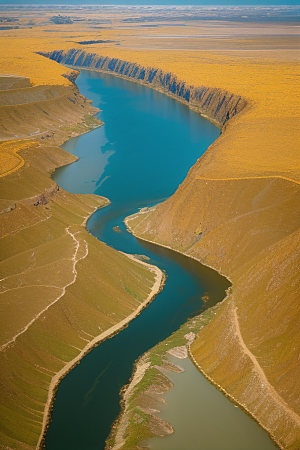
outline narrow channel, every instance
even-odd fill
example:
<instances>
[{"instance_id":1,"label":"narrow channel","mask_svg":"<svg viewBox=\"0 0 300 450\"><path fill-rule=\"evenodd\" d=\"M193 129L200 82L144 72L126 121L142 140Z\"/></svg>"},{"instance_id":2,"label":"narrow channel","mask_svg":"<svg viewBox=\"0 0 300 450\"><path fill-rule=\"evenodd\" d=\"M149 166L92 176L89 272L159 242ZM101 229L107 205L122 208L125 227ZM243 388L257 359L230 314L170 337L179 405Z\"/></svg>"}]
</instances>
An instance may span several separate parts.
<instances>
[{"instance_id":1,"label":"narrow channel","mask_svg":"<svg viewBox=\"0 0 300 450\"><path fill-rule=\"evenodd\" d=\"M202 296L208 292L211 304L221 301L229 284L227 280L214 271L178 253L136 239L125 230L124 218L142 207L157 203L172 195L186 176L189 169L221 132L213 125L175 100L141 85L105 74L82 70L77 82L80 92L102 110L98 117L106 124L86 134L68 141L62 148L80 158L76 163L57 169L54 175L55 181L64 189L74 193L92 193L110 198L111 205L93 214L87 225L89 231L99 239L118 250L134 254L142 254L150 258L149 262L158 266L168 274L165 287L148 308L125 329L90 352L60 383L55 400L51 423L46 436L46 450L103 450L112 424L120 412L120 390L129 380L135 360L150 348L167 337L202 307ZM120 232L112 230L118 225ZM261 446L254 450L270 448ZM222 440L231 438L223 435ZM230 447L235 450L240 447Z\"/></svg>"}]
</instances>

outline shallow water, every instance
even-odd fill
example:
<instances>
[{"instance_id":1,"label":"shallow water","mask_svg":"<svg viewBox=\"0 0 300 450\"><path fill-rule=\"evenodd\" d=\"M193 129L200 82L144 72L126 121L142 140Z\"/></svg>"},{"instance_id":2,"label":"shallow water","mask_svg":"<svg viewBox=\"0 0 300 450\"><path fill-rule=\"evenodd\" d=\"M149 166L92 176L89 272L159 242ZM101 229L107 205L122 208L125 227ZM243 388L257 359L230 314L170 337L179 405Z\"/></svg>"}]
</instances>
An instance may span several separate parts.
<instances>
[{"instance_id":1,"label":"shallow water","mask_svg":"<svg viewBox=\"0 0 300 450\"><path fill-rule=\"evenodd\" d=\"M165 372L170 380L174 383L174 387L163 396L168 404L160 407L161 413L157 415L171 423L175 430L174 434L165 437L148 440L147 445L150 445L151 450L181 450L185 449L192 450L274 450L275 446L266 433L257 423L249 418L242 410L238 408L213 386L205 378L188 358L183 360L169 356L170 361L181 366L185 371L181 373Z\"/></svg>"},{"instance_id":2,"label":"shallow water","mask_svg":"<svg viewBox=\"0 0 300 450\"><path fill-rule=\"evenodd\" d=\"M62 148L80 157L79 161L55 171L54 179L63 188L74 193L93 193L109 197L111 205L94 213L88 222L88 230L98 238L117 249L130 253L147 255L151 262L166 271L168 276L164 289L147 309L116 336L91 351L60 383L54 405L51 424L46 436L46 450L95 450L103 449L112 424L120 412L119 391L129 380L134 362L139 356L176 330L192 315L198 312L203 304L201 298L207 292L210 298L210 305L224 299L225 290L229 285L228 281L212 270L180 254L138 240L126 231L123 219L141 207L158 202L172 195L196 160L219 135L218 129L182 104L162 94L135 83L107 75L89 71L82 71L77 83L82 94L94 101L103 111L99 116L105 125L82 136L69 140ZM114 226L120 226L121 233L113 232Z\"/></svg>"}]
</instances>

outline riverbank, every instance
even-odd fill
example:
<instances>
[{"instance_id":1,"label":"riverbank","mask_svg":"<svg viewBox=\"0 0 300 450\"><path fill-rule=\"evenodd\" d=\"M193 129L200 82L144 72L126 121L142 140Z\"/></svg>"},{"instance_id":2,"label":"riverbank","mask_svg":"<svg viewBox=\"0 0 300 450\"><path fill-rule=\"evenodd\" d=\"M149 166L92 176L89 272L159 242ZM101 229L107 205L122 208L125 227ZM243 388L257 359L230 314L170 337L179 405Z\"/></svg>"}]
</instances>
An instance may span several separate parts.
<instances>
[{"instance_id":1,"label":"riverbank","mask_svg":"<svg viewBox=\"0 0 300 450\"><path fill-rule=\"evenodd\" d=\"M141 240L173 251L177 253L181 254L198 262L215 271L220 275L228 280L231 285L233 283L228 276L227 276L219 270L212 266L202 261L194 256L191 256L188 252L184 253L170 246L159 243L159 244L145 237L141 237L135 230L135 226L136 225L132 226L128 223L131 221L135 221L136 219L139 224L141 223L143 219L141 221L139 220L144 214L148 214L155 211L157 205L155 206L142 208L141 210L134 214L125 218L124 221L126 228L132 235Z\"/></svg>"},{"instance_id":2,"label":"riverbank","mask_svg":"<svg viewBox=\"0 0 300 450\"><path fill-rule=\"evenodd\" d=\"M1 271L3 275L1 281L2 308L1 313L1 349L0 360L2 376L2 385L0 396L3 422L0 427L0 443L8 448L32 449L42 445L41 429L46 429L56 388L59 381L95 343L122 328L146 306L160 289L163 275L149 270L149 266L119 253L99 242L86 231L86 222L93 212L109 203L108 199L93 195L69 194L55 184L50 176L57 167L75 162L77 158L57 147L68 139L95 129L103 123L92 115L98 112L73 84L63 87L45 85L37 90L30 85L10 92L10 87L23 81L22 77L5 77L5 83L13 85L1 92L1 114L7 118L4 139L1 149L6 159L0 183L1 193ZM16 167L13 153L16 149L24 162ZM108 269L114 278L102 286ZM21 130L22 140L15 137L16 129Z\"/></svg>"},{"instance_id":3,"label":"riverbank","mask_svg":"<svg viewBox=\"0 0 300 450\"><path fill-rule=\"evenodd\" d=\"M207 378L211 381L230 397L234 398L236 402L256 420L270 435L280 448L287 448L282 439L282 433L275 435L273 427L266 416L253 407L253 399L250 407L249 401L258 395L257 377L259 373L263 390L260 394L260 401L263 395L266 403L276 405L277 410L282 409L281 418L276 418L281 425L287 420L293 422L286 429L287 436L291 435L297 447L297 430L298 416L273 389L266 377L265 372L261 370L260 363L246 345L240 330L241 326L240 315L242 289L234 276L230 276L233 284L228 294L227 300L223 302L219 312L209 326L214 330L212 335L207 332L209 328L200 331L198 339L190 348L193 356ZM219 382L215 379L216 367L224 365L223 353L219 351L217 359L210 355L213 339L217 339L219 348L232 347L233 343L240 349L240 353L235 355L226 363L232 368L232 364L252 366L252 376L254 380L243 388L244 395L239 394L228 385L224 389L224 378L229 369L225 372L223 368L219 375ZM159 223L162 231L162 219L159 212L165 205L161 204L126 219L127 225L138 238L144 239L167 247L165 240L155 238L147 231L151 228L151 216L159 215ZM201 263L210 265L216 269L221 266L216 265L216 260L202 259L198 252L198 259ZM195 258L197 254L190 245L187 252L180 251ZM243 367L238 370L240 383L243 383L242 379L247 368ZM194 200L193 194L184 193L184 187L180 187L184 197L189 196L190 205ZM294 196L297 196L297 184L295 183L295 189ZM291 253L295 250L294 246L290 249ZM174 249L174 240L172 245L168 246ZM214 376L210 374L214 367ZM165 203L172 203L173 198ZM238 300L239 309L235 308ZM249 276L254 277L253 270ZM209 180L201 181L208 184ZM201 239L196 245L202 244ZM195 356L195 350L198 358L198 361ZM282 183L287 183L283 179ZM253 283L253 277L250 282ZM246 394L247 390L251 392Z\"/></svg>"},{"instance_id":4,"label":"riverbank","mask_svg":"<svg viewBox=\"0 0 300 450\"><path fill-rule=\"evenodd\" d=\"M43 429L37 447L40 449L44 448L44 443L45 437L51 418L51 412L53 408L53 404L55 399L55 395L60 381L78 364L83 357L95 347L106 340L112 337L123 329L128 326L129 322L138 316L158 294L163 288L165 276L161 270L157 267L144 262L131 255L123 254L128 258L142 265L155 274L155 280L150 293L145 301L141 303L135 311L123 320L91 340L81 352L60 371L52 378L48 392L48 399L44 410Z\"/></svg>"},{"instance_id":5,"label":"riverbank","mask_svg":"<svg viewBox=\"0 0 300 450\"><path fill-rule=\"evenodd\" d=\"M235 398L229 394L209 376L199 365L192 354L190 348L201 330L209 324L227 298L226 296L221 303L207 309L204 302L203 308L204 312L188 320L181 328L141 357L135 364L132 377L128 385L122 388L121 395L122 410L117 420L113 425L111 434L107 440L106 450L117 450L128 447L137 448L147 448L151 442L151 438L167 436L174 432L173 426L161 417L161 406L165 403L164 396L173 386L168 377L168 371L179 372L183 370L180 366L180 359L189 357L191 361L212 385L267 432L272 441L276 444L276 448L282 448L276 437L259 422L256 417ZM167 360L168 355L174 355L178 360L179 366ZM227 445L230 435L226 439ZM227 294L231 291L230 287Z\"/></svg>"},{"instance_id":6,"label":"riverbank","mask_svg":"<svg viewBox=\"0 0 300 450\"><path fill-rule=\"evenodd\" d=\"M228 398L232 402L239 407L243 411L263 429L267 432L271 440L275 443L278 448L282 449L284 448L281 444L279 440L273 435L271 430L268 430L260 420L251 413L251 411L237 400L234 396L230 395L223 387L215 382L213 378L208 375L200 366L197 362L193 355L191 351L191 343L187 344L188 351L188 355L190 359L195 366L215 388Z\"/></svg>"}]
</instances>

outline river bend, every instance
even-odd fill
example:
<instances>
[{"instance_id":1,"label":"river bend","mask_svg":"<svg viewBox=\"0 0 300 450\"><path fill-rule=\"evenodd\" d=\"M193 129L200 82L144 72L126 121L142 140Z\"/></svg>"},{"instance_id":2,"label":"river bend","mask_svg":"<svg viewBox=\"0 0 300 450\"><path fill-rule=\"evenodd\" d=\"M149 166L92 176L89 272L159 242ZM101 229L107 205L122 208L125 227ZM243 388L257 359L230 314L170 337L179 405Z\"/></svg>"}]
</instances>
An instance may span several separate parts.
<instances>
[{"instance_id":1,"label":"river bend","mask_svg":"<svg viewBox=\"0 0 300 450\"><path fill-rule=\"evenodd\" d=\"M107 197L112 202L109 206L94 213L87 223L88 230L99 239L118 250L133 254L142 254L150 258L149 262L158 266L167 273L167 281L163 290L150 305L120 333L92 350L60 383L54 404L51 423L46 436L46 450L103 450L112 424L120 411L120 389L129 381L135 359L175 331L191 316L199 312L202 306L201 296L208 292L211 305L222 300L229 285L228 281L212 270L191 259L170 250L138 240L126 231L123 221L125 217L135 212L142 207L157 203L172 195L186 176L189 169L219 135L219 129L177 101L141 85L105 74L82 70L77 82L80 92L102 110L98 117L106 124L89 133L69 140L62 148L79 157L78 162L55 170L54 179L63 189L73 193L91 193ZM118 225L120 232L112 230ZM264 450L271 447L260 447Z\"/></svg>"}]
</instances>

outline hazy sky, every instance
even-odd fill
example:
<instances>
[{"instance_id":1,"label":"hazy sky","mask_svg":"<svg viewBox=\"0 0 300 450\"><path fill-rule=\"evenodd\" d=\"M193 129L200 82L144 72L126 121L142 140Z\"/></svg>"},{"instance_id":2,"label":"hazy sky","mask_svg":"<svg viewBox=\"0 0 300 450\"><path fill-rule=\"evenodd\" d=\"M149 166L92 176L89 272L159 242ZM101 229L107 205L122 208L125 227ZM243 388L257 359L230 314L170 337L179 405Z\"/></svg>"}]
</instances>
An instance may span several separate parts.
<instances>
[{"instance_id":1,"label":"hazy sky","mask_svg":"<svg viewBox=\"0 0 300 450\"><path fill-rule=\"evenodd\" d=\"M110 5L114 4L119 5L299 5L299 0L216 0L212 1L208 0L136 0L53 0L55 1L47 0L0 0L0 4L14 4L18 3L25 4L65 4L76 5L80 4L105 5Z\"/></svg>"}]
</instances>

